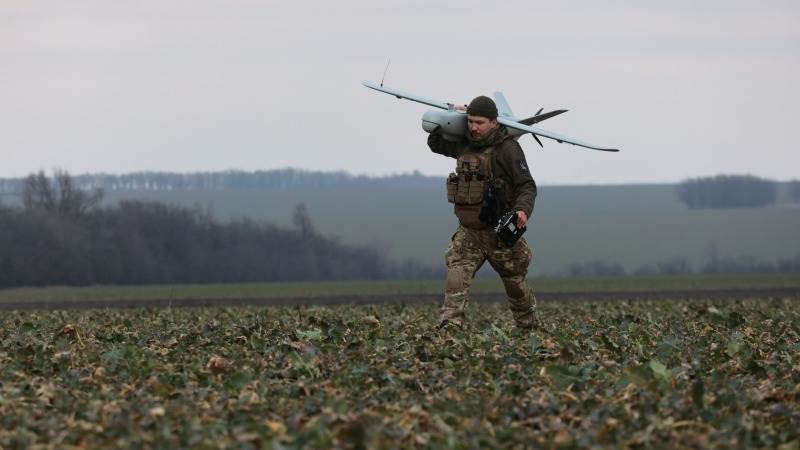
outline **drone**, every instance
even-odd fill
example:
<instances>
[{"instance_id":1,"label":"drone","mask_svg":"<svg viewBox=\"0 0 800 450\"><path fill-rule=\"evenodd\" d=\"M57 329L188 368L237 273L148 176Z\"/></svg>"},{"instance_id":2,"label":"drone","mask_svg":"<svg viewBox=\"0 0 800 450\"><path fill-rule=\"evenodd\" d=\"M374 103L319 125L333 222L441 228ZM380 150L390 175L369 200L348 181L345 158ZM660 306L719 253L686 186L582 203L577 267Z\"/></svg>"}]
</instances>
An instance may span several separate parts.
<instances>
[{"instance_id":1,"label":"drone","mask_svg":"<svg viewBox=\"0 0 800 450\"><path fill-rule=\"evenodd\" d=\"M383 86L367 81L362 83L365 87L392 95L399 99L405 99L431 106L438 109L426 111L422 117L422 127L425 132L429 133L437 131L447 140L456 141L462 140L467 131L467 114L464 106L435 100ZM539 145L544 147L539 137L551 139L559 143L566 143L590 149L611 152L618 152L618 149L601 147L552 132L533 126L534 124L563 113L568 110L558 110L542 113L542 109L534 116L520 120L516 119L502 92L494 92L494 99L498 109L497 121L507 127L509 135L517 139L526 134L530 133Z\"/></svg>"}]
</instances>

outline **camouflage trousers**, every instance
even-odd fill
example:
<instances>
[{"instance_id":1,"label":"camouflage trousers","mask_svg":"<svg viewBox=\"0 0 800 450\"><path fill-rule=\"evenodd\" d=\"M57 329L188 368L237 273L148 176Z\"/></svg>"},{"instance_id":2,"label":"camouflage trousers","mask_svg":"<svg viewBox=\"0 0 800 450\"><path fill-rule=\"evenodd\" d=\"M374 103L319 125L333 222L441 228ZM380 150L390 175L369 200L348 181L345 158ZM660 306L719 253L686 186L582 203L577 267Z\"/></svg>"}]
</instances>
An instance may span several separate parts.
<instances>
[{"instance_id":1,"label":"camouflage trousers","mask_svg":"<svg viewBox=\"0 0 800 450\"><path fill-rule=\"evenodd\" d=\"M459 226L448 247L445 254L447 273L445 296L441 311L440 319L462 326L465 318L465 308L468 302L469 290L475 275L486 259L500 276L504 285L511 311L517 325L524 328L529 328L537 325L536 302L533 293L526 283L526 276L532 253L523 237L510 249L499 242L493 230L489 229L476 230Z\"/></svg>"}]
</instances>

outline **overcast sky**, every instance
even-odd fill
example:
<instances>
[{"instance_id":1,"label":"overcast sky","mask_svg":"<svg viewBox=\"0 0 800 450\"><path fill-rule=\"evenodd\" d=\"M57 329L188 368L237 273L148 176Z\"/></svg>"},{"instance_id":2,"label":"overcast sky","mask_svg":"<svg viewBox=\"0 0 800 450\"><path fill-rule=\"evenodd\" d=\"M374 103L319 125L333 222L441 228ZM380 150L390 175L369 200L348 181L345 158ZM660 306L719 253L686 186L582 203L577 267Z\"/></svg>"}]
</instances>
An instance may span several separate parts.
<instances>
[{"instance_id":1,"label":"overcast sky","mask_svg":"<svg viewBox=\"0 0 800 450\"><path fill-rule=\"evenodd\" d=\"M364 79L379 81L388 57L392 59L385 85L450 102L467 102L474 96L503 90L518 117L531 115L541 107L570 109L568 113L540 124L544 128L596 144L621 148L622 153L610 154L547 141L542 151L529 135L520 139L537 181L548 184L663 182L719 173L748 173L783 180L800 177L798 134L800 115L800 2L684 1L657 2L535 2L342 0L331 2L232 0L84 0L4 1L0 5L0 176L22 176L39 169L65 168L73 173L91 172L257 170L290 167L380 175L414 171L442 176L452 169L453 161L429 152L419 120L427 107L368 90L359 84Z\"/></svg>"}]
</instances>

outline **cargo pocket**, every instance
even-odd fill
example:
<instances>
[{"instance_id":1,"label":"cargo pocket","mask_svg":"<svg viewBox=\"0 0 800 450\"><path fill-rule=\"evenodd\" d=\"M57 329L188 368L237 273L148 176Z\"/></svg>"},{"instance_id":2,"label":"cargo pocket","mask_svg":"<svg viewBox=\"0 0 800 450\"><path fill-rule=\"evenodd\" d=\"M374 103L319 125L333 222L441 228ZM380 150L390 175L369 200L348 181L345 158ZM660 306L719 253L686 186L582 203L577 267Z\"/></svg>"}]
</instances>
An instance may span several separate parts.
<instances>
[{"instance_id":1,"label":"cargo pocket","mask_svg":"<svg viewBox=\"0 0 800 450\"><path fill-rule=\"evenodd\" d=\"M524 238L520 238L512 249L512 264L515 275L524 275L527 273L532 257L532 252Z\"/></svg>"}]
</instances>

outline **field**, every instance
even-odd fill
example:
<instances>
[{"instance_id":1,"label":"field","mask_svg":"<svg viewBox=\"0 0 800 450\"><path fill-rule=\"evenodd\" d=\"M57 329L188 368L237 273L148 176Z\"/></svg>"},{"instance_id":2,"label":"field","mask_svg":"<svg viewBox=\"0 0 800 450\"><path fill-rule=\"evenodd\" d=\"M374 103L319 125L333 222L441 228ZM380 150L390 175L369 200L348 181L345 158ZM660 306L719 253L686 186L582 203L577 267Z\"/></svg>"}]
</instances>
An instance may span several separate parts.
<instances>
[{"instance_id":1,"label":"field","mask_svg":"<svg viewBox=\"0 0 800 450\"><path fill-rule=\"evenodd\" d=\"M540 186L530 230L526 236L535 252L532 273L539 276L556 274L571 264L599 260L619 263L629 271L681 256L697 269L714 258L738 258L750 256L757 261L772 262L800 255L800 241L796 237L800 224L800 208L784 198L775 207L720 210L689 210L674 198L674 185L628 185L624 186ZM365 188L340 188L319 189L240 189L109 192L106 201L112 203L126 199L148 199L189 206L197 205L210 210L217 218L226 219L246 216L287 226L291 225L292 210L297 203L306 202L311 216L320 232L341 237L343 242L359 244L371 243L383 249L393 258L413 258L432 265L443 266L443 252L456 227L456 220L439 187Z\"/></svg>"},{"instance_id":2,"label":"field","mask_svg":"<svg viewBox=\"0 0 800 450\"><path fill-rule=\"evenodd\" d=\"M504 304L472 304L467 330L435 330L435 304L316 307L167 308L5 312L0 318L0 447L5 448L541 448L799 448L800 439L800 303L796 295L772 299L573 302L542 302L540 309L545 326L531 333L517 331Z\"/></svg>"},{"instance_id":3,"label":"field","mask_svg":"<svg viewBox=\"0 0 800 450\"><path fill-rule=\"evenodd\" d=\"M342 303L435 302L440 300L444 286L442 279L432 280L254 283L67 287L61 286L0 289L0 309L129 306L157 306L261 304L259 305ZM546 300L638 298L671 298L690 295L694 298L738 297L789 294L800 292L800 275L764 274L722 274L669 276L533 278L528 281L538 297ZM503 288L499 278L495 276L475 280L471 290L475 299L489 301L504 301Z\"/></svg>"}]
</instances>

